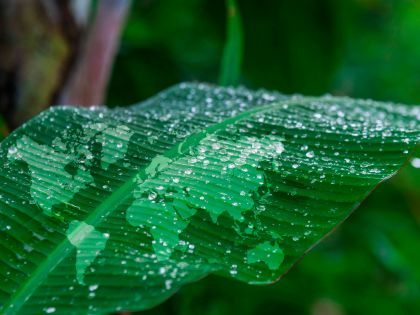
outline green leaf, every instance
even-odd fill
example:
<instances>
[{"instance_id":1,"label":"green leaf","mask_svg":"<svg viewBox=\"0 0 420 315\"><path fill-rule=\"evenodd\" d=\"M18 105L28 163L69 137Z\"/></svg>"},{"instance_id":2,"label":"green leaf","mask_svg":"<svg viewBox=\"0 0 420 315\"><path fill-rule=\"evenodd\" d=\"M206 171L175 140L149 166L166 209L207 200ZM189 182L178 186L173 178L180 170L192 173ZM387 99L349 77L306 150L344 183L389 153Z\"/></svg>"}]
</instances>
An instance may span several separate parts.
<instances>
[{"instance_id":1,"label":"green leaf","mask_svg":"<svg viewBox=\"0 0 420 315\"><path fill-rule=\"evenodd\" d=\"M253 284L271 283L284 274L321 239L348 216L376 185L397 172L419 139L419 108L362 100L326 96L319 98L287 97L272 92L213 87L201 84L180 84L141 104L121 109L56 107L44 112L14 132L0 144L0 273L1 279L0 302L2 314L77 313L100 313L151 308L173 294L180 286L198 279L212 272Z\"/></svg>"},{"instance_id":2,"label":"green leaf","mask_svg":"<svg viewBox=\"0 0 420 315\"><path fill-rule=\"evenodd\" d=\"M226 0L227 18L227 35L221 63L219 82L222 86L237 85L238 83L241 71L243 45L242 24L239 10L235 0Z\"/></svg>"}]
</instances>

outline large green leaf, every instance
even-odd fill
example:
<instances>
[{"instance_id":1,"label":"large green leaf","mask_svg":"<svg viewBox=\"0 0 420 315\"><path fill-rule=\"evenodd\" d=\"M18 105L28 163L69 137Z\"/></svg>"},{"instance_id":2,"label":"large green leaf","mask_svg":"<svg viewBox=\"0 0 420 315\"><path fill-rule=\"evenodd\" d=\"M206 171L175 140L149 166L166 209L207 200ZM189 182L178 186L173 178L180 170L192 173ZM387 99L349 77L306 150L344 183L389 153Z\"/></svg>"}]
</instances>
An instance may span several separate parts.
<instances>
[{"instance_id":1,"label":"large green leaf","mask_svg":"<svg viewBox=\"0 0 420 315\"><path fill-rule=\"evenodd\" d=\"M12 314L19 311L23 314L56 313L64 314L103 313L126 309L135 310L152 307L174 293L181 285L198 279L212 272L254 284L272 283L286 272L312 247L348 215L378 183L394 174L401 166L419 139L419 108L329 96L320 98L286 97L276 93L215 87L199 84L180 84L139 105L120 109L56 107L43 113L13 133L0 144L0 238L1 314Z\"/></svg>"}]
</instances>

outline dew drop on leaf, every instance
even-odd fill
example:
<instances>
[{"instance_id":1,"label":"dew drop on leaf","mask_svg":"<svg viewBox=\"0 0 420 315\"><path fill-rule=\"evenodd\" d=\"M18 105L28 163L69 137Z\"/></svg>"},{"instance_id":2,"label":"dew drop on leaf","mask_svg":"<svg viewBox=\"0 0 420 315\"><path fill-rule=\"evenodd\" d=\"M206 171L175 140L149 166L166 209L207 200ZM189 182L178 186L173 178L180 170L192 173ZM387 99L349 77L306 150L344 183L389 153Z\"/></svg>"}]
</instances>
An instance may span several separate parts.
<instances>
[{"instance_id":1,"label":"dew drop on leaf","mask_svg":"<svg viewBox=\"0 0 420 315\"><path fill-rule=\"evenodd\" d=\"M420 168L420 158L413 158L411 161L411 165L415 168Z\"/></svg>"}]
</instances>

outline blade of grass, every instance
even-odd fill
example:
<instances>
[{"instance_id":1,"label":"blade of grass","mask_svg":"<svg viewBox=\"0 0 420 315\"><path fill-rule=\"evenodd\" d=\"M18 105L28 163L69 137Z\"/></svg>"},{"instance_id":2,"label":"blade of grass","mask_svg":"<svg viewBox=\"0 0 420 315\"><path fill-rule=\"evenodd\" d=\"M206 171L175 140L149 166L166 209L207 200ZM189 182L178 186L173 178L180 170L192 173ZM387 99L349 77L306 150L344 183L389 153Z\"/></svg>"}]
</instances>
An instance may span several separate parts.
<instances>
[{"instance_id":1,"label":"blade of grass","mask_svg":"<svg viewBox=\"0 0 420 315\"><path fill-rule=\"evenodd\" d=\"M219 82L222 86L233 85L237 85L241 71L243 43L243 38L241 17L235 0L226 0L227 18L227 33L226 40L221 63Z\"/></svg>"}]
</instances>

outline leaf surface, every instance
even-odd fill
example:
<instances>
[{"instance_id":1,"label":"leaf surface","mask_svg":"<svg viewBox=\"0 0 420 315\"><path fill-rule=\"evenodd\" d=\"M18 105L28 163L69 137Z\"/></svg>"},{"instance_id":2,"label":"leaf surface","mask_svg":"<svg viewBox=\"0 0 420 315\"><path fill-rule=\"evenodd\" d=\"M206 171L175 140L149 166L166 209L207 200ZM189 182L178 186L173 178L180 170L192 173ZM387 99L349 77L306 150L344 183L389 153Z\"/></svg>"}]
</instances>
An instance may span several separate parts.
<instances>
[{"instance_id":1,"label":"leaf surface","mask_svg":"<svg viewBox=\"0 0 420 315\"><path fill-rule=\"evenodd\" d=\"M198 279L212 272L253 284L271 283L290 269L308 250L348 216L376 185L393 174L400 168L419 139L419 108L371 101L326 96L320 98L286 97L277 93L217 87L188 83L172 87L144 103L121 109L55 107L43 113L13 133L0 144L0 272L1 280L0 297L1 313L10 314L20 312L24 314L55 313L61 314L102 313L150 308L170 296L182 285Z\"/></svg>"}]
</instances>

